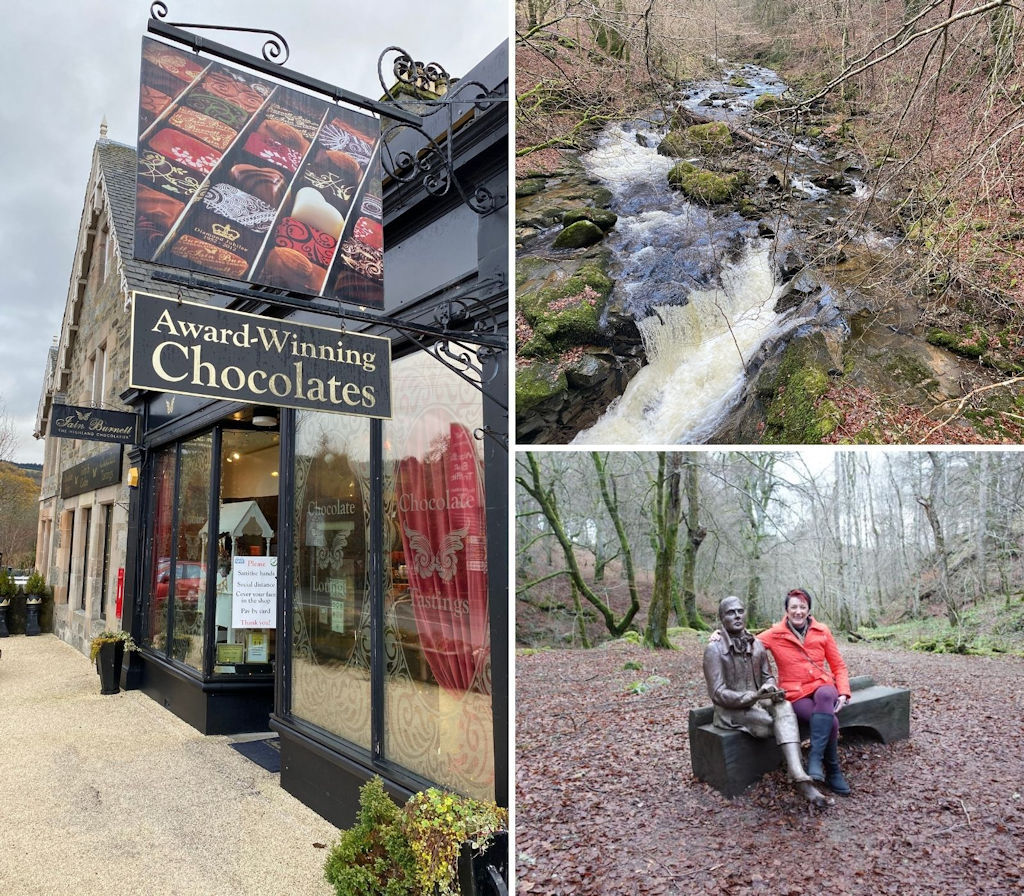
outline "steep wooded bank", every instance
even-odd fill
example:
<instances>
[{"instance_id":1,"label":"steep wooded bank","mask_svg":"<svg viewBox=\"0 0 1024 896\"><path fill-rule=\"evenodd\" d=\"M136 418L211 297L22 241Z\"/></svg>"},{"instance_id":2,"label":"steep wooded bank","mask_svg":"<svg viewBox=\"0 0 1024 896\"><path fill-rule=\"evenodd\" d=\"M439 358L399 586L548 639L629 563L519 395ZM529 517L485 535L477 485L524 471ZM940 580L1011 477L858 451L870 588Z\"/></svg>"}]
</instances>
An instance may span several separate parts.
<instances>
[{"instance_id":1,"label":"steep wooded bank","mask_svg":"<svg viewBox=\"0 0 1024 896\"><path fill-rule=\"evenodd\" d=\"M918 349L901 354L895 390L889 369L833 382L828 363L799 408L770 406L790 367L807 365L808 348L789 360L781 357L754 395L761 421L733 420L715 441L792 441L946 442L1019 441L1018 376L1024 368L1019 301L1024 225L1020 205L1021 174L1012 163L1024 126L1019 9L1005 2L883 4L875 2L787 3L580 3L535 1L517 4L517 141L520 207L539 204L526 196L555 189L554 200L517 219L520 248L548 228L594 232L579 242L519 259L517 289L528 298L516 323L522 388L519 406L540 405L529 381L562 377L583 397L574 413L538 423L543 407L520 433L556 431L535 441L563 441L594 421L586 416L646 361L639 337L605 303L614 286L602 237L616 222L596 214L608 200L580 174L575 152L590 147L606 123L673 109L686 84L718 67L717 59L755 59L778 70L789 88L771 112L779 132L766 137L791 155L809 148L837 161L847 155L862 169L869 199L823 221L832 243L816 260L837 275L838 286L859 296L843 310L851 333L848 356L831 369L848 374L870 352L885 356L906 334L936 347L933 355ZM733 150L725 162L698 145L701 181L686 173L706 193L712 175L741 176L737 210L764 231L765 196L774 180ZM538 276L555 285L558 322L535 310L524 278ZM887 253L851 250L868 223L898 237L898 247ZM757 149L758 136L733 128L732 138ZM560 220L568 207L577 207L576 218ZM810 354L830 352L827 342Z\"/></svg>"}]
</instances>

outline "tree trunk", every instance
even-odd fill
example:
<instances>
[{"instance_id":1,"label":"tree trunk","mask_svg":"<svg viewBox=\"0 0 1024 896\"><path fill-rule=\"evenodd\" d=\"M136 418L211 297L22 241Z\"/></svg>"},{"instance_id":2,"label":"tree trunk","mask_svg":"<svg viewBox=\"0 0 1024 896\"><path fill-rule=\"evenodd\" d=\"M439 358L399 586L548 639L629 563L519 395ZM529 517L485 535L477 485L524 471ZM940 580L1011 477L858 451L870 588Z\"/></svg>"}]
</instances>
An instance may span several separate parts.
<instances>
[{"instance_id":1,"label":"tree trunk","mask_svg":"<svg viewBox=\"0 0 1024 896\"><path fill-rule=\"evenodd\" d=\"M526 457L530 472L530 480L517 476L517 481L539 505L554 535L562 549L570 578L579 592L601 615L609 632L615 636L621 635L628 629L640 607L635 588L635 582L631 583L631 605L620 618L616 618L614 611L585 582L574 552L572 543L567 534L557 509L552 490L546 489L542 481L540 467L535 454L527 452Z\"/></svg>"},{"instance_id":2,"label":"tree trunk","mask_svg":"<svg viewBox=\"0 0 1024 896\"><path fill-rule=\"evenodd\" d=\"M645 639L650 646L657 648L671 648L668 636L668 621L672 600L672 586L680 520L680 469L682 455L676 452L666 456L665 452L658 452L658 471L655 489L655 529L652 536L655 548L654 583Z\"/></svg>"},{"instance_id":3,"label":"tree trunk","mask_svg":"<svg viewBox=\"0 0 1024 896\"><path fill-rule=\"evenodd\" d=\"M961 607L950 587L949 560L943 526L935 505L940 482L943 471L943 463L935 452L927 452L932 466L932 474L930 480L928 496L917 496L918 503L922 506L933 535L939 578L939 592L944 602L948 620L953 627L959 624Z\"/></svg>"},{"instance_id":4,"label":"tree trunk","mask_svg":"<svg viewBox=\"0 0 1024 896\"><path fill-rule=\"evenodd\" d=\"M686 489L687 505L685 518L686 536L683 546L683 558L681 580L682 614L677 616L681 624L699 630L706 630L708 627L698 613L696 605L696 587L695 582L698 551L707 534L707 530L699 525L699 517L698 467L695 462L688 462L686 466Z\"/></svg>"}]
</instances>

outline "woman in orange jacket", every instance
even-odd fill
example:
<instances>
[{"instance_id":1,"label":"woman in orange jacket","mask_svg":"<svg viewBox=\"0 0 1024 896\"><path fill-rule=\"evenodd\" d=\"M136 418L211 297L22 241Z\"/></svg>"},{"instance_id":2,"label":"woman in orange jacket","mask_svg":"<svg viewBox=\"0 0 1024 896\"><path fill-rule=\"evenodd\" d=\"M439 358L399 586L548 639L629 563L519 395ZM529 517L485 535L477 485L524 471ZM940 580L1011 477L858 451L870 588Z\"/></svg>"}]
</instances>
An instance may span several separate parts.
<instances>
[{"instance_id":1,"label":"woman in orange jacket","mask_svg":"<svg viewBox=\"0 0 1024 896\"><path fill-rule=\"evenodd\" d=\"M837 713L849 702L851 695L848 671L829 628L809 615L813 599L807 589L792 589L785 597L785 618L757 636L771 651L777 667L779 687L783 688L798 718L809 726L810 734L810 748L807 771L813 780L826 783L835 793L845 796L850 794L850 787L840 768L837 748L839 727Z\"/></svg>"}]
</instances>

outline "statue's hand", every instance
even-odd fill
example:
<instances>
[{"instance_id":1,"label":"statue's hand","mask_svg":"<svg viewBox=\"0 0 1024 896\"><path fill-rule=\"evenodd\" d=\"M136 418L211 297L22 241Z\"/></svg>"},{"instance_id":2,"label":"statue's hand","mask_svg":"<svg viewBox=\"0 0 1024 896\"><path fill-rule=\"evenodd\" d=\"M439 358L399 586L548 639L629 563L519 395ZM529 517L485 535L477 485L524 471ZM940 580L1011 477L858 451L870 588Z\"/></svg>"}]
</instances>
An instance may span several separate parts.
<instances>
[{"instance_id":1,"label":"statue's hand","mask_svg":"<svg viewBox=\"0 0 1024 896\"><path fill-rule=\"evenodd\" d=\"M780 692L780 690L774 682L766 682L758 689L758 696L762 699L767 698L774 702L778 702L780 696L784 696L784 692Z\"/></svg>"}]
</instances>

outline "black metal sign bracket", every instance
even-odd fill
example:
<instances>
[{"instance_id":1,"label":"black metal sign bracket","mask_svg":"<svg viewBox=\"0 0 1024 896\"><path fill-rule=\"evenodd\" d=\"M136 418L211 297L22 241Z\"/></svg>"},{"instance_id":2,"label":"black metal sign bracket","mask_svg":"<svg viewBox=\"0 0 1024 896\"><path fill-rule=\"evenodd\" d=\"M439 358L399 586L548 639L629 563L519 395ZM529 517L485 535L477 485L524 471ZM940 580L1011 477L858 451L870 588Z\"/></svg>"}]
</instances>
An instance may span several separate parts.
<instances>
[{"instance_id":1,"label":"black metal sign bracket","mask_svg":"<svg viewBox=\"0 0 1024 896\"><path fill-rule=\"evenodd\" d=\"M148 32L186 46L196 52L201 51L233 63L247 67L321 95L325 95L337 102L343 102L413 126L422 125L421 117L395 105L374 100L284 67L288 54L287 42L278 33L269 30L187 23L171 23L164 21L168 11L166 4L158 0L152 4L147 28ZM191 33L183 28L207 29L272 35L273 40L264 45L264 57L257 57Z\"/></svg>"}]
</instances>

